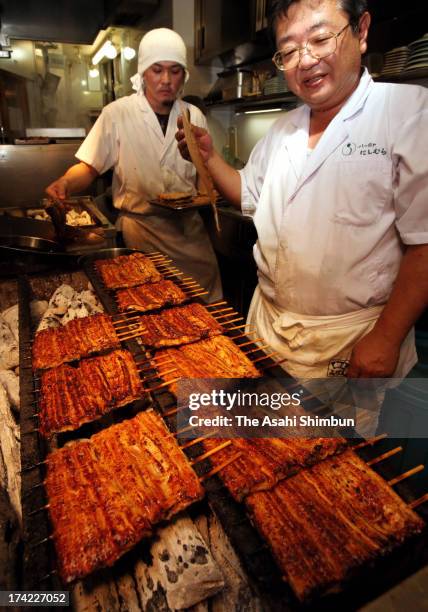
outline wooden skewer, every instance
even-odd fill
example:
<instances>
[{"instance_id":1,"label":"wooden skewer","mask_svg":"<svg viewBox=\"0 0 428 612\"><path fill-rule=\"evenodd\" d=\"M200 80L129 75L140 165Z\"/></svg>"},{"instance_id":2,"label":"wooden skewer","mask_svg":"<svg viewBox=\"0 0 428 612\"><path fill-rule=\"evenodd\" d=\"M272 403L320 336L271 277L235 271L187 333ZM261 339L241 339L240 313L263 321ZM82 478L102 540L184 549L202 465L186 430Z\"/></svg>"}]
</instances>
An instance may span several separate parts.
<instances>
[{"instance_id":1,"label":"wooden skewer","mask_svg":"<svg viewBox=\"0 0 428 612\"><path fill-rule=\"evenodd\" d=\"M204 295L208 295L209 292L207 291L203 291L203 292L194 293L192 292L188 292L191 294L193 293L194 294L190 296L193 297L199 297Z\"/></svg>"},{"instance_id":2,"label":"wooden skewer","mask_svg":"<svg viewBox=\"0 0 428 612\"><path fill-rule=\"evenodd\" d=\"M123 325L116 327L115 330L117 335L120 336L120 334L128 332L136 331L136 330L141 328L137 322L137 321L134 323L126 323Z\"/></svg>"},{"instance_id":3,"label":"wooden skewer","mask_svg":"<svg viewBox=\"0 0 428 612\"><path fill-rule=\"evenodd\" d=\"M255 339L238 345L240 349L242 347L254 344L257 342L263 342L263 339L261 338L257 338Z\"/></svg>"},{"instance_id":4,"label":"wooden skewer","mask_svg":"<svg viewBox=\"0 0 428 612\"><path fill-rule=\"evenodd\" d=\"M160 253L154 253L152 254L147 254L146 256L149 258L153 260L172 261L164 255Z\"/></svg>"},{"instance_id":5,"label":"wooden skewer","mask_svg":"<svg viewBox=\"0 0 428 612\"><path fill-rule=\"evenodd\" d=\"M48 580L53 576L57 575L58 574L58 570L55 569L53 570L41 578L37 581L39 584Z\"/></svg>"},{"instance_id":6,"label":"wooden skewer","mask_svg":"<svg viewBox=\"0 0 428 612\"><path fill-rule=\"evenodd\" d=\"M211 311L211 314L219 314L223 312L232 311L233 311L233 314L238 314L235 310L234 312L232 307L228 307L226 308L220 309ZM232 314L231 312L230 314Z\"/></svg>"},{"instance_id":7,"label":"wooden skewer","mask_svg":"<svg viewBox=\"0 0 428 612\"><path fill-rule=\"evenodd\" d=\"M116 314L115 315L111 315L111 319L113 319L113 325L117 322L125 322L139 317L136 315L132 313L134 312L129 312L129 314L126 310L125 312Z\"/></svg>"},{"instance_id":8,"label":"wooden skewer","mask_svg":"<svg viewBox=\"0 0 428 612\"><path fill-rule=\"evenodd\" d=\"M211 470L206 474L200 477L199 478L200 482L203 482L217 473L239 458L242 454L243 453L239 452L226 461Z\"/></svg>"},{"instance_id":9,"label":"wooden skewer","mask_svg":"<svg viewBox=\"0 0 428 612\"><path fill-rule=\"evenodd\" d=\"M421 464L414 468L409 470L401 475L388 481L388 485L393 486L398 483L409 477L413 476L413 475L423 471L423 470L425 466Z\"/></svg>"},{"instance_id":10,"label":"wooden skewer","mask_svg":"<svg viewBox=\"0 0 428 612\"><path fill-rule=\"evenodd\" d=\"M197 464L223 449L231 445L233 441L229 440L228 440L217 447L206 452L192 460L190 462L192 466Z\"/></svg>"},{"instance_id":11,"label":"wooden skewer","mask_svg":"<svg viewBox=\"0 0 428 612\"><path fill-rule=\"evenodd\" d=\"M373 445L379 441L383 439L387 438L387 434L385 433L372 438L362 442L352 447L354 451L355 450L360 449L370 445Z\"/></svg>"},{"instance_id":12,"label":"wooden skewer","mask_svg":"<svg viewBox=\"0 0 428 612\"><path fill-rule=\"evenodd\" d=\"M46 483L42 482L35 485L34 485L24 493L22 495L22 499L25 499L30 496L33 492L35 490L44 486L44 484Z\"/></svg>"},{"instance_id":13,"label":"wooden skewer","mask_svg":"<svg viewBox=\"0 0 428 612\"><path fill-rule=\"evenodd\" d=\"M378 457L373 459L366 462L369 466L375 465L380 462L390 457L395 455L403 450L401 446L400 446L383 454Z\"/></svg>"},{"instance_id":14,"label":"wooden skewer","mask_svg":"<svg viewBox=\"0 0 428 612\"><path fill-rule=\"evenodd\" d=\"M217 314L212 315L217 321L221 321L223 319L227 319L227 318L232 316L236 316L237 312L234 312L219 316L215 315ZM224 326L228 324L239 320L243 320L243 317L239 316L239 317L233 320L226 320L221 323Z\"/></svg>"},{"instance_id":15,"label":"wooden skewer","mask_svg":"<svg viewBox=\"0 0 428 612\"><path fill-rule=\"evenodd\" d=\"M160 389L166 386L168 386L180 380L180 378L175 378L173 379L165 382L153 388L148 388L147 391L152 392Z\"/></svg>"},{"instance_id":16,"label":"wooden skewer","mask_svg":"<svg viewBox=\"0 0 428 612\"><path fill-rule=\"evenodd\" d=\"M173 416L173 415L178 413L180 411L184 410L188 408L187 406L183 406L179 408L176 405L174 408L168 411L163 413L162 416L167 417Z\"/></svg>"},{"instance_id":17,"label":"wooden skewer","mask_svg":"<svg viewBox=\"0 0 428 612\"><path fill-rule=\"evenodd\" d=\"M272 352L274 353L266 354L265 356L252 360L254 364L265 359L271 358L277 354L276 352Z\"/></svg>"},{"instance_id":18,"label":"wooden skewer","mask_svg":"<svg viewBox=\"0 0 428 612\"><path fill-rule=\"evenodd\" d=\"M217 432L218 431L214 432L211 432L206 435L195 439L185 444L180 446L181 449L184 450L189 448L203 441L216 434Z\"/></svg>"},{"instance_id":19,"label":"wooden skewer","mask_svg":"<svg viewBox=\"0 0 428 612\"><path fill-rule=\"evenodd\" d=\"M48 462L45 460L34 464L33 465L22 468L19 473L23 473L35 469L35 468L46 464Z\"/></svg>"},{"instance_id":20,"label":"wooden skewer","mask_svg":"<svg viewBox=\"0 0 428 612\"><path fill-rule=\"evenodd\" d=\"M255 332L257 331L252 331L250 332L241 334L237 336L232 337L233 340L235 341L239 339L246 338L247 340L248 336L250 336L257 333ZM226 331L230 331L232 330L228 330ZM263 339L260 340L264 341ZM242 327L241 325L240 327Z\"/></svg>"},{"instance_id":21,"label":"wooden skewer","mask_svg":"<svg viewBox=\"0 0 428 612\"><path fill-rule=\"evenodd\" d=\"M194 426L190 425L178 431L173 434L174 436L178 436L182 434L183 433L185 433L194 429Z\"/></svg>"},{"instance_id":22,"label":"wooden skewer","mask_svg":"<svg viewBox=\"0 0 428 612\"><path fill-rule=\"evenodd\" d=\"M274 361L274 363L266 365L267 366L261 366L262 371L263 370L266 370L270 368L275 367L286 361L286 358L282 358L284 359ZM295 387L289 387L290 390Z\"/></svg>"},{"instance_id":23,"label":"wooden skewer","mask_svg":"<svg viewBox=\"0 0 428 612\"><path fill-rule=\"evenodd\" d=\"M35 548L53 539L53 535L50 535L40 540L34 544L30 545L29 548Z\"/></svg>"},{"instance_id":24,"label":"wooden skewer","mask_svg":"<svg viewBox=\"0 0 428 612\"><path fill-rule=\"evenodd\" d=\"M262 345L262 346L252 349L244 351L243 352L247 355L248 355L254 352L257 352L266 348L269 348L269 345Z\"/></svg>"},{"instance_id":25,"label":"wooden skewer","mask_svg":"<svg viewBox=\"0 0 428 612\"><path fill-rule=\"evenodd\" d=\"M139 373L142 373L148 371L152 371L157 369L155 366L151 365L149 365L137 364L137 369Z\"/></svg>"},{"instance_id":26,"label":"wooden skewer","mask_svg":"<svg viewBox=\"0 0 428 612\"><path fill-rule=\"evenodd\" d=\"M146 330L143 328L139 330L134 332L131 334L127 335L119 336L120 341L124 341L136 338L140 336L143 336Z\"/></svg>"},{"instance_id":27,"label":"wooden skewer","mask_svg":"<svg viewBox=\"0 0 428 612\"><path fill-rule=\"evenodd\" d=\"M227 329L228 332L244 328L248 325L245 324L244 324L230 328ZM248 332L242 335L249 335L252 333L257 333L256 330L252 330Z\"/></svg>"},{"instance_id":28,"label":"wooden skewer","mask_svg":"<svg viewBox=\"0 0 428 612\"><path fill-rule=\"evenodd\" d=\"M182 280L181 283L181 285L183 285L187 287L194 286L199 286L199 283L193 280L188 280L186 281Z\"/></svg>"},{"instance_id":29,"label":"wooden skewer","mask_svg":"<svg viewBox=\"0 0 428 612\"><path fill-rule=\"evenodd\" d=\"M160 372L160 375L163 377L171 373L177 372L177 369L175 368L162 372ZM157 379L159 378L159 374L155 374L155 375L148 377L144 377L144 381L146 382L153 379Z\"/></svg>"},{"instance_id":30,"label":"wooden skewer","mask_svg":"<svg viewBox=\"0 0 428 612\"><path fill-rule=\"evenodd\" d=\"M164 271L164 276L166 277L171 276L175 277L176 276L182 276L183 274L183 272L179 272L177 269L177 271L173 271L169 270L170 271Z\"/></svg>"},{"instance_id":31,"label":"wooden skewer","mask_svg":"<svg viewBox=\"0 0 428 612\"><path fill-rule=\"evenodd\" d=\"M46 504L46 505L36 509L28 513L28 516L31 516L36 514L42 511L47 510L50 506L50 504Z\"/></svg>"},{"instance_id":32,"label":"wooden skewer","mask_svg":"<svg viewBox=\"0 0 428 612\"><path fill-rule=\"evenodd\" d=\"M423 503L427 502L428 500L428 493L426 494L425 494L419 498L408 504L408 505L411 509L415 509L416 508Z\"/></svg>"},{"instance_id":33,"label":"wooden skewer","mask_svg":"<svg viewBox=\"0 0 428 612\"><path fill-rule=\"evenodd\" d=\"M243 317L239 316L241 317L238 317L229 321L224 322L223 325L227 331L231 331L233 329L238 329L236 328L227 328L226 325L228 325L238 321L242 321L243 319Z\"/></svg>"},{"instance_id":34,"label":"wooden skewer","mask_svg":"<svg viewBox=\"0 0 428 612\"><path fill-rule=\"evenodd\" d=\"M223 305L227 305L227 302L225 301L220 301L215 303L209 304L206 307L207 309Z\"/></svg>"}]
</instances>

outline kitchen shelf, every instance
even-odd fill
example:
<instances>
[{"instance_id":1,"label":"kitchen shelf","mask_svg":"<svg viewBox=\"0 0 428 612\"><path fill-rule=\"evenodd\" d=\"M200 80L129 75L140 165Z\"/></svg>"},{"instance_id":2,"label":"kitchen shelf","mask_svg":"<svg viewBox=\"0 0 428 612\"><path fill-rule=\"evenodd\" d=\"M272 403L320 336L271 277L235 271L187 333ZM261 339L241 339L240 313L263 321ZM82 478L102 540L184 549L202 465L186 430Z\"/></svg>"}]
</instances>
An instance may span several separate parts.
<instances>
[{"instance_id":1,"label":"kitchen shelf","mask_svg":"<svg viewBox=\"0 0 428 612\"><path fill-rule=\"evenodd\" d=\"M224 101L212 102L212 103L205 101L205 103L208 109L215 108L220 108L230 106L234 106L238 111L244 108L252 108L257 109L259 106L261 110L266 106L270 106L277 103L280 104L288 105L292 103L295 104L298 102L298 98L290 92L285 92L281 94L275 94L264 96L261 95L257 96L251 96Z\"/></svg>"},{"instance_id":2,"label":"kitchen shelf","mask_svg":"<svg viewBox=\"0 0 428 612\"><path fill-rule=\"evenodd\" d=\"M426 68L400 73L396 75L374 77L374 81L401 83L412 82L419 79L428 79L428 69Z\"/></svg>"}]
</instances>

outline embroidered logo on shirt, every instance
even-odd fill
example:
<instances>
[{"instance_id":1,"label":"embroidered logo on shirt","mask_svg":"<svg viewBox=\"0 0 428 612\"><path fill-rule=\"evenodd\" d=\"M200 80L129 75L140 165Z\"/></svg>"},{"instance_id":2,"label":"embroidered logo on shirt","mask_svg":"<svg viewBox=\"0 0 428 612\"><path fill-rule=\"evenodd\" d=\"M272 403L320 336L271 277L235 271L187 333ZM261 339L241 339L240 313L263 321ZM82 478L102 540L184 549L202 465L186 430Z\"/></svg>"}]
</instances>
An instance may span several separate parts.
<instances>
[{"instance_id":1,"label":"embroidered logo on shirt","mask_svg":"<svg viewBox=\"0 0 428 612\"><path fill-rule=\"evenodd\" d=\"M348 142L342 149L342 154L345 156L349 156L353 154L356 150L357 147L356 147L355 143Z\"/></svg>"},{"instance_id":2,"label":"embroidered logo on shirt","mask_svg":"<svg viewBox=\"0 0 428 612\"><path fill-rule=\"evenodd\" d=\"M355 153L361 156L380 155L384 156L387 155L387 151L385 147L381 146L376 143L361 144L357 145L352 142L348 142L343 146L342 151L342 155L347 157L352 155Z\"/></svg>"}]
</instances>

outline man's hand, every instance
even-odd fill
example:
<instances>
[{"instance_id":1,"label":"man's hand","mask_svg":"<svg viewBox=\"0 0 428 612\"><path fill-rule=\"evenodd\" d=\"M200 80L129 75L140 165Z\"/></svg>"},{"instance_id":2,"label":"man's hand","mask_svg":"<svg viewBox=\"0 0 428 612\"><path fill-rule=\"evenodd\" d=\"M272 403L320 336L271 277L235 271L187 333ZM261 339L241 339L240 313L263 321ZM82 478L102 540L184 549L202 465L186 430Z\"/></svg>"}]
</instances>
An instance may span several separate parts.
<instances>
[{"instance_id":1,"label":"man's hand","mask_svg":"<svg viewBox=\"0 0 428 612\"><path fill-rule=\"evenodd\" d=\"M202 158L205 163L213 156L214 150L212 138L205 129L192 125L192 130L198 145ZM191 160L187 144L183 127L183 122L181 116L179 116L177 122L178 130L175 137L178 143L178 147L183 158L189 160Z\"/></svg>"},{"instance_id":2,"label":"man's hand","mask_svg":"<svg viewBox=\"0 0 428 612\"><path fill-rule=\"evenodd\" d=\"M61 177L49 185L46 189L46 194L51 198L55 200L64 200L70 195L69 190L69 186L68 181L65 177Z\"/></svg>"},{"instance_id":3,"label":"man's hand","mask_svg":"<svg viewBox=\"0 0 428 612\"><path fill-rule=\"evenodd\" d=\"M398 362L400 351L400 344L394 343L388 340L385 335L379 332L374 328L360 340L354 347L351 354L350 363L347 373L347 378L382 378L391 377L394 373Z\"/></svg>"}]
</instances>

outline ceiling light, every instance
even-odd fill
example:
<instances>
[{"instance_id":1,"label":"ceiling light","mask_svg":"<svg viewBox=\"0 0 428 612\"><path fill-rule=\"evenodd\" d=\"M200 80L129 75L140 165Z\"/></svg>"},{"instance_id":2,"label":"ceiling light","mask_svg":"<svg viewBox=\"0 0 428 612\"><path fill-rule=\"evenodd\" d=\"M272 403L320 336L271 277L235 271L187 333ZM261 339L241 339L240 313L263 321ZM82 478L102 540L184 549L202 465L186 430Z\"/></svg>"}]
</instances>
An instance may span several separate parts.
<instances>
[{"instance_id":1,"label":"ceiling light","mask_svg":"<svg viewBox=\"0 0 428 612\"><path fill-rule=\"evenodd\" d=\"M12 54L12 51L10 50L6 50L0 49L0 58L3 59L10 59Z\"/></svg>"},{"instance_id":2,"label":"ceiling light","mask_svg":"<svg viewBox=\"0 0 428 612\"><path fill-rule=\"evenodd\" d=\"M86 85L87 87L87 81L84 79L81 80L81 85L85 87Z\"/></svg>"},{"instance_id":3,"label":"ceiling light","mask_svg":"<svg viewBox=\"0 0 428 612\"><path fill-rule=\"evenodd\" d=\"M117 51L116 49L110 40L107 40L104 44L95 54L92 59L92 63L95 67L105 56L110 59L114 59L117 55Z\"/></svg>"},{"instance_id":4,"label":"ceiling light","mask_svg":"<svg viewBox=\"0 0 428 612\"><path fill-rule=\"evenodd\" d=\"M283 110L282 108L273 108L271 109L262 109L256 110L258 109L250 110L240 111L236 114L242 114L240 113L247 114L255 114L266 113L279 112Z\"/></svg>"},{"instance_id":5,"label":"ceiling light","mask_svg":"<svg viewBox=\"0 0 428 612\"><path fill-rule=\"evenodd\" d=\"M92 78L97 78L99 75L99 70L97 68L93 68L89 70L89 76Z\"/></svg>"},{"instance_id":6,"label":"ceiling light","mask_svg":"<svg viewBox=\"0 0 428 612\"><path fill-rule=\"evenodd\" d=\"M136 55L136 50L128 46L126 46L125 48L124 46L123 52L124 58L129 61L133 59Z\"/></svg>"},{"instance_id":7,"label":"ceiling light","mask_svg":"<svg viewBox=\"0 0 428 612\"><path fill-rule=\"evenodd\" d=\"M105 54L107 58L112 59L116 58L117 54L117 51L113 44L110 42L109 46L108 44L105 50Z\"/></svg>"}]
</instances>

